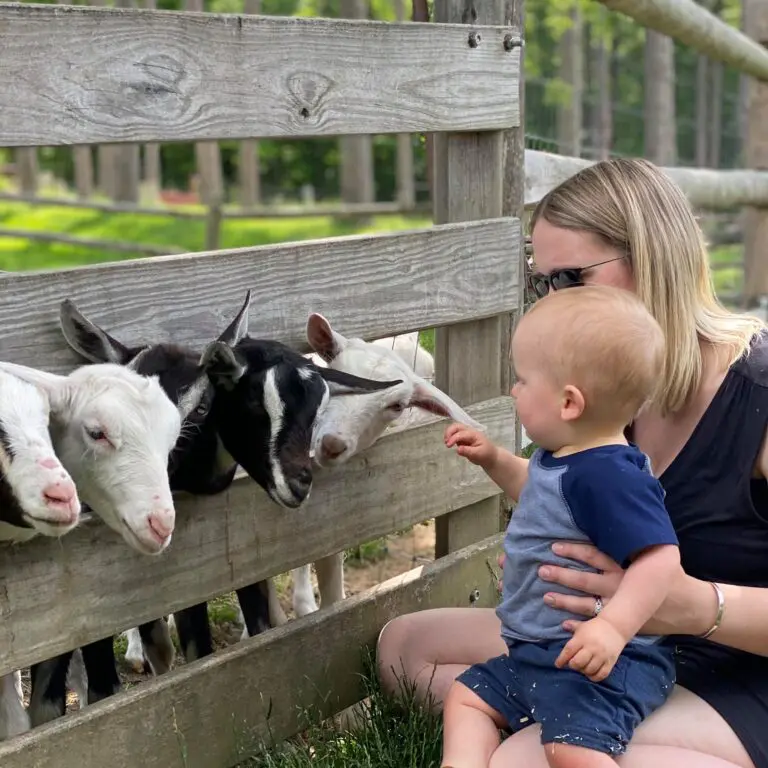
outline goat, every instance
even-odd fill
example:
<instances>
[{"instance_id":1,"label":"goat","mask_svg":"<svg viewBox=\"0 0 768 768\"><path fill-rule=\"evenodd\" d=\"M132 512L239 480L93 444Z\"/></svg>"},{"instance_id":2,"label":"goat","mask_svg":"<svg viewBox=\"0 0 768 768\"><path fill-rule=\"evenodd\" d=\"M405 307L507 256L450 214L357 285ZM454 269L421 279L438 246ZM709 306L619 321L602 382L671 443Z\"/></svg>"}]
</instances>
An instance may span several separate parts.
<instances>
[{"instance_id":1,"label":"goat","mask_svg":"<svg viewBox=\"0 0 768 768\"><path fill-rule=\"evenodd\" d=\"M49 430L49 405L43 393L34 386L4 372L0 372L0 541L16 543L26 542L38 535L60 537L71 531L80 521L81 505L74 482L59 460L54 450ZM0 741L29 730L29 717L23 706L20 671L0 676Z\"/></svg>"},{"instance_id":2,"label":"goat","mask_svg":"<svg viewBox=\"0 0 768 768\"><path fill-rule=\"evenodd\" d=\"M166 469L170 452L180 435L181 424L192 406L185 399L176 405L168 398L156 378L143 376L131 367L111 363L79 367L65 377L2 361L0 369L37 386L46 394L50 403L52 441L63 464L73 477L83 502L132 547L143 554L158 555L170 544L175 522L175 511ZM32 666L32 692L29 711L31 723L37 725L63 713L66 677L72 652ZM113 694L121 685L113 665L89 676L87 692L79 694L80 701L92 703ZM93 669L111 646L112 638L106 638L82 647L82 659L86 669ZM139 355L132 362L139 362Z\"/></svg>"},{"instance_id":3,"label":"goat","mask_svg":"<svg viewBox=\"0 0 768 768\"><path fill-rule=\"evenodd\" d=\"M333 401L318 418L314 434L313 449L316 464L321 467L338 466L372 445L390 425L412 424L431 414L450 418L482 429L458 404L426 379L434 376L434 362L432 356L418 345L418 333L366 342L358 338L347 338L336 332L322 315L312 312L307 322L307 339L314 353L311 357L317 364L378 380L401 377L401 384L382 391ZM321 601L325 605L344 599L343 570L343 552L320 559L315 564ZM310 577L310 565L292 569L294 610L299 617L317 609ZM242 637L248 636L246 626Z\"/></svg>"},{"instance_id":4,"label":"goat","mask_svg":"<svg viewBox=\"0 0 768 768\"><path fill-rule=\"evenodd\" d=\"M156 375L171 399L184 402L195 430L185 430L170 457L168 469L172 488L195 493L217 493L231 484L238 462L282 506L298 506L310 491L312 476L307 470L311 431L318 411L325 407L331 394L379 390L400 382L372 381L311 367L302 356L275 342L246 338L250 290L237 316L219 338L208 347L202 357L174 344L128 348L83 316L71 301L63 302L59 319L66 340L78 353L94 362L106 361L132 367L140 373ZM159 619L128 632L132 661L143 664L143 650L155 674L167 671L170 663L156 661L174 652L163 620ZM270 579L237 590L250 632L255 634L280 621L273 584ZM213 652L205 603L176 612L177 629L185 657L190 661ZM112 646L102 645L98 660L85 656L87 673L103 675L115 664ZM50 663L57 665L57 700L63 701L63 665L69 661L66 654ZM216 412L216 403L224 400L224 409ZM157 643L166 647L152 650Z\"/></svg>"}]
</instances>

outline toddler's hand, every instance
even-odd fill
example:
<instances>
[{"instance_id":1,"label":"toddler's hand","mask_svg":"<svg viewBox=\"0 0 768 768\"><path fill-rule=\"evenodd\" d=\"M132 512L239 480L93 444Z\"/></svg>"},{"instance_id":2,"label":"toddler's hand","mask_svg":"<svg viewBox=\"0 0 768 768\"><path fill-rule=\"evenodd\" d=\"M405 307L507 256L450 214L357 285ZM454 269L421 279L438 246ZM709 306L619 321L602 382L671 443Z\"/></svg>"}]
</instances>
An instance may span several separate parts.
<instances>
[{"instance_id":1,"label":"toddler's hand","mask_svg":"<svg viewBox=\"0 0 768 768\"><path fill-rule=\"evenodd\" d=\"M617 629L606 620L598 616L588 621L581 622L574 631L574 635L564 647L555 662L556 667L561 668L567 665L571 668L582 673L595 682L599 682L607 678L626 644L626 640Z\"/></svg>"},{"instance_id":2,"label":"toddler's hand","mask_svg":"<svg viewBox=\"0 0 768 768\"><path fill-rule=\"evenodd\" d=\"M450 448L456 446L458 455L462 456L471 462L483 468L488 468L496 461L498 453L497 448L486 435L478 430L460 423L454 423L446 429L444 437L446 447Z\"/></svg>"}]
</instances>

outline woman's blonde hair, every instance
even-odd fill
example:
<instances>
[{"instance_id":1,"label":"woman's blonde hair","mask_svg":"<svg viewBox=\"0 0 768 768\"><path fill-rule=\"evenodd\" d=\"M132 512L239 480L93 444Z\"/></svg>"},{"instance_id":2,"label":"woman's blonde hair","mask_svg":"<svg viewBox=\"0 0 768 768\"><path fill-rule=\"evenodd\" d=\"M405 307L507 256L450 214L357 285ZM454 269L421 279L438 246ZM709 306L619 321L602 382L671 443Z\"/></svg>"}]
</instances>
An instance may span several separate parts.
<instances>
[{"instance_id":1,"label":"woman's blonde hair","mask_svg":"<svg viewBox=\"0 0 768 768\"><path fill-rule=\"evenodd\" d=\"M715 296L703 234L684 193L662 170L647 160L618 158L599 162L581 170L545 195L535 208L531 220L531 230L541 217L555 227L591 233L630 258L637 294L662 328L666 342L666 353L655 405L664 413L678 411L699 387L702 373L702 357L699 338L726 348L730 366L748 350L754 334L766 326L756 317L733 313L721 305Z\"/></svg>"}]
</instances>

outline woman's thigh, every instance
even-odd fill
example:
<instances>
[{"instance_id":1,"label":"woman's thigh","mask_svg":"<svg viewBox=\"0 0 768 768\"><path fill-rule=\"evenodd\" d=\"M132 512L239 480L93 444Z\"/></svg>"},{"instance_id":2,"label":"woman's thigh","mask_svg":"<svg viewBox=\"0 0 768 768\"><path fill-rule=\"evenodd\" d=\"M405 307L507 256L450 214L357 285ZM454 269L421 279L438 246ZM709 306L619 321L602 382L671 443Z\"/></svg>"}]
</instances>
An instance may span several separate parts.
<instances>
[{"instance_id":1,"label":"woman's thigh","mask_svg":"<svg viewBox=\"0 0 768 768\"><path fill-rule=\"evenodd\" d=\"M702 699L677 686L665 704L642 723L635 732L626 754L617 761L620 768L755 768L737 737L722 717ZM535 724L507 739L495 753L489 768L548 768L539 736L539 727Z\"/></svg>"},{"instance_id":2,"label":"woman's thigh","mask_svg":"<svg viewBox=\"0 0 768 768\"><path fill-rule=\"evenodd\" d=\"M506 652L506 646L500 635L500 623L493 609L469 608L442 608L421 611L397 617L384 626L379 638L377 655L380 678L385 689L392 694L399 691L398 680L404 676L415 683L418 695L423 699L429 693L438 705L442 702L453 680L470 665L482 662Z\"/></svg>"}]
</instances>

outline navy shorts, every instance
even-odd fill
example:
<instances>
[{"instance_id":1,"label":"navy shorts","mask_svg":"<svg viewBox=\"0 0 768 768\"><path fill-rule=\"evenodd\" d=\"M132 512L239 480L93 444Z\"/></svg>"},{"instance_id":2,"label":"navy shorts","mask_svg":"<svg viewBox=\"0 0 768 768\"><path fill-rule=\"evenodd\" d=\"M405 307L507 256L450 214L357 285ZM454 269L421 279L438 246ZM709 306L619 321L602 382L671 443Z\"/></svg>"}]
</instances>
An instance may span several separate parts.
<instances>
[{"instance_id":1,"label":"navy shorts","mask_svg":"<svg viewBox=\"0 0 768 768\"><path fill-rule=\"evenodd\" d=\"M615 756L624 752L637 726L667 699L675 683L675 669L672 648L658 644L644 645L633 643L626 646L608 677L597 684L581 673L568 668L557 669L553 664L567 641L559 640L545 643L522 642L510 644L509 653L471 667L457 678L507 721L510 732L514 733L533 723L541 724L541 742L573 744Z\"/></svg>"}]
</instances>

